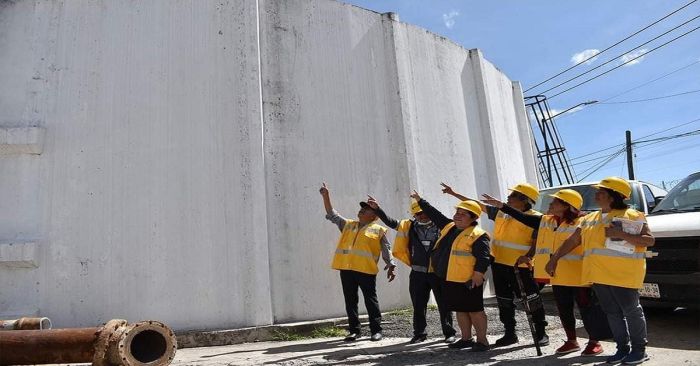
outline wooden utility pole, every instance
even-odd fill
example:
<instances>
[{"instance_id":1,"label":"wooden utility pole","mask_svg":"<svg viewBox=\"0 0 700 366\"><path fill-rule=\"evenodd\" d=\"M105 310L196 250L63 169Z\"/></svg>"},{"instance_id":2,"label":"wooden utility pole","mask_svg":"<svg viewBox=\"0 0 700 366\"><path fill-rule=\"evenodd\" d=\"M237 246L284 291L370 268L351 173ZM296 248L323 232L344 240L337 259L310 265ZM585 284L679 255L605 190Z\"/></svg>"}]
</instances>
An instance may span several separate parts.
<instances>
[{"instance_id":1,"label":"wooden utility pole","mask_svg":"<svg viewBox=\"0 0 700 366\"><path fill-rule=\"evenodd\" d=\"M635 179L634 175L633 162L632 142L631 137L631 131L627 130L626 133L626 151L627 159L628 173L628 177L631 181Z\"/></svg>"}]
</instances>

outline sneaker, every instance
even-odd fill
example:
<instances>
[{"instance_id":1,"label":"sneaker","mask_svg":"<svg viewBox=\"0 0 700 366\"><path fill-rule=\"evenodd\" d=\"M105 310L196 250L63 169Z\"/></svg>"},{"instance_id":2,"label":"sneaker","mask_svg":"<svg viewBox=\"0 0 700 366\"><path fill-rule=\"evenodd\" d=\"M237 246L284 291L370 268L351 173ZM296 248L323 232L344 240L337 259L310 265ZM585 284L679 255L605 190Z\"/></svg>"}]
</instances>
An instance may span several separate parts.
<instances>
[{"instance_id":1,"label":"sneaker","mask_svg":"<svg viewBox=\"0 0 700 366\"><path fill-rule=\"evenodd\" d=\"M383 338L382 334L379 332L372 334L370 340L374 342L379 341Z\"/></svg>"},{"instance_id":2,"label":"sneaker","mask_svg":"<svg viewBox=\"0 0 700 366\"><path fill-rule=\"evenodd\" d=\"M490 348L490 346L479 342L475 342L471 348L470 352L481 352L488 351Z\"/></svg>"},{"instance_id":3,"label":"sneaker","mask_svg":"<svg viewBox=\"0 0 700 366\"><path fill-rule=\"evenodd\" d=\"M566 354L579 351L580 347L577 341L573 340L567 340L564 344L555 351L556 354Z\"/></svg>"},{"instance_id":4,"label":"sneaker","mask_svg":"<svg viewBox=\"0 0 700 366\"><path fill-rule=\"evenodd\" d=\"M549 339L548 335L545 333L537 340L537 342L539 345L540 346L548 346L550 342Z\"/></svg>"},{"instance_id":5,"label":"sneaker","mask_svg":"<svg viewBox=\"0 0 700 366\"><path fill-rule=\"evenodd\" d=\"M584 350L581 354L583 356L594 356L599 354L603 352L603 350L602 345L598 342L589 342Z\"/></svg>"},{"instance_id":6,"label":"sneaker","mask_svg":"<svg viewBox=\"0 0 700 366\"><path fill-rule=\"evenodd\" d=\"M353 342L357 340L360 336L359 333L352 333L350 334L344 338L344 341L347 342Z\"/></svg>"},{"instance_id":7,"label":"sneaker","mask_svg":"<svg viewBox=\"0 0 700 366\"><path fill-rule=\"evenodd\" d=\"M456 339L454 335L445 337L443 342L446 343L450 344L456 341Z\"/></svg>"},{"instance_id":8,"label":"sneaker","mask_svg":"<svg viewBox=\"0 0 700 366\"><path fill-rule=\"evenodd\" d=\"M607 358L606 361L609 364L615 364L620 363L624 359L630 354L628 349L623 348L623 349L618 348L615 354Z\"/></svg>"},{"instance_id":9,"label":"sneaker","mask_svg":"<svg viewBox=\"0 0 700 366\"><path fill-rule=\"evenodd\" d=\"M456 349L460 349L467 348L474 346L475 342L471 339L467 340L461 339L457 341L448 345L448 348Z\"/></svg>"},{"instance_id":10,"label":"sneaker","mask_svg":"<svg viewBox=\"0 0 700 366\"><path fill-rule=\"evenodd\" d=\"M427 339L427 335L423 334L421 335L417 335L413 337L410 341L410 344L420 343L426 341Z\"/></svg>"},{"instance_id":11,"label":"sneaker","mask_svg":"<svg viewBox=\"0 0 700 366\"><path fill-rule=\"evenodd\" d=\"M645 361L649 360L649 356L643 351L633 351L622 360L622 364L629 365L639 364Z\"/></svg>"},{"instance_id":12,"label":"sneaker","mask_svg":"<svg viewBox=\"0 0 700 366\"><path fill-rule=\"evenodd\" d=\"M519 342L518 336L514 334L516 333L507 333L502 337L495 341L495 347L501 347L510 345L515 344Z\"/></svg>"}]
</instances>

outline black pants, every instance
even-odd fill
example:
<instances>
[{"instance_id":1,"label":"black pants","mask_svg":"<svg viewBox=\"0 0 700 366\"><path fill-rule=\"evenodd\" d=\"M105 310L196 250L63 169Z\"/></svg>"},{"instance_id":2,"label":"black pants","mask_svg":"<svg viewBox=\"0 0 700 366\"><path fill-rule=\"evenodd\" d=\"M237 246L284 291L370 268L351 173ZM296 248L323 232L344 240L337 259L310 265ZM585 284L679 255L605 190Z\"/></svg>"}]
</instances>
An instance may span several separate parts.
<instances>
[{"instance_id":1,"label":"black pants","mask_svg":"<svg viewBox=\"0 0 700 366\"><path fill-rule=\"evenodd\" d=\"M592 288L588 287L578 287L553 285L552 287L560 318L562 325L568 336L575 335L575 329L576 321L574 313L574 303L578 307L584 327L589 336L590 340L595 341L609 339L612 335L606 315L603 311L598 301Z\"/></svg>"},{"instance_id":2,"label":"black pants","mask_svg":"<svg viewBox=\"0 0 700 366\"><path fill-rule=\"evenodd\" d=\"M497 263L493 263L491 267L493 272L493 280L498 303L500 320L504 326L506 334L515 334L515 307L513 300L515 297L520 298L520 290L515 275L513 266L509 266ZM519 268L521 278L527 295L539 294L539 287L535 281L530 270L526 268ZM532 315L538 335L543 334L546 326L544 307L541 307L534 311Z\"/></svg>"},{"instance_id":3,"label":"black pants","mask_svg":"<svg viewBox=\"0 0 700 366\"><path fill-rule=\"evenodd\" d=\"M381 315L376 290L376 276L349 270L340 270L340 276L342 285L349 325L348 332L360 334L361 325L358 313L358 304L359 300L358 291L358 286L362 291L369 319L370 329L372 334L381 332Z\"/></svg>"},{"instance_id":4,"label":"black pants","mask_svg":"<svg viewBox=\"0 0 700 366\"><path fill-rule=\"evenodd\" d=\"M435 274L411 271L409 278L409 290L413 307L413 320L414 336L427 335L426 329L427 325L426 316L431 289L433 291L438 307L443 335L447 338L457 334L453 326L452 312L446 310L441 291L441 280Z\"/></svg>"}]
</instances>

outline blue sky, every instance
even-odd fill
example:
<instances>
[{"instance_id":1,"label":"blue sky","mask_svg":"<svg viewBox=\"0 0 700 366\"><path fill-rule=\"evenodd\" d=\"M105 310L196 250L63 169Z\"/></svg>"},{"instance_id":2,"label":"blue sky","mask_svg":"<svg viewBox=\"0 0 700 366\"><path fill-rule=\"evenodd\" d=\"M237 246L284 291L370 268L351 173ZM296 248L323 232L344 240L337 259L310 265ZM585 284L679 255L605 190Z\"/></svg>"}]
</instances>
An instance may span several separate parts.
<instances>
[{"instance_id":1,"label":"blue sky","mask_svg":"<svg viewBox=\"0 0 700 366\"><path fill-rule=\"evenodd\" d=\"M466 48L480 48L486 57L513 80L521 81L524 90L571 66L584 55L591 55L610 46L691 1L655 0L517 1L513 0L485 1L345 0L344 2L382 13L390 11L398 13L401 21L419 26L446 37ZM579 159L583 155L625 142L625 130L631 130L633 139L660 132L645 139L661 137L700 129L700 92L693 92L700 90L700 29L654 51L650 50L700 25L700 17L641 48L650 53L631 63L579 87L550 99L550 107L560 112L585 101L596 100L601 102L557 117L556 122L578 178L582 178L616 148ZM677 180L700 169L700 134L637 147L635 153L635 173L637 178L654 183ZM580 73L613 59L609 64L566 85L544 94L549 97L565 89L622 63L620 55L700 14L700 0L661 22L600 55L589 64L584 64L548 83L529 91L526 95L537 94ZM622 154L584 180L597 180L610 175L627 177L626 156ZM684 69L611 99L609 98L684 67ZM657 98L687 92L691 93L652 101L635 102L644 99ZM600 158L594 161L584 162L592 158Z\"/></svg>"}]
</instances>

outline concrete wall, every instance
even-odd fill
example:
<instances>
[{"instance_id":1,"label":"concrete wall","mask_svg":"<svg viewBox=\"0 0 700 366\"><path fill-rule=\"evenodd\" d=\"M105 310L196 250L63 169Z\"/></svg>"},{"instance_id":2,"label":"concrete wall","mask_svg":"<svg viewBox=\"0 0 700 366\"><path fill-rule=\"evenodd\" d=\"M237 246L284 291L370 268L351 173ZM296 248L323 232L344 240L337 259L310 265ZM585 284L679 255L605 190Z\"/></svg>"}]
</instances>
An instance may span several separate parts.
<instances>
[{"instance_id":1,"label":"concrete wall","mask_svg":"<svg viewBox=\"0 0 700 366\"><path fill-rule=\"evenodd\" d=\"M438 191L442 179L468 195L486 192L503 195L507 186L522 180L535 181L534 164L520 88L474 50L468 51L443 38L382 15L332 1L158 1L141 2L27 0L0 3L0 138L0 163L0 317L37 314L51 317L57 327L94 325L112 318L160 319L177 329L237 327L344 315L339 275L329 267L339 230L325 220L318 188L323 180L329 184L334 205L346 217L354 217L367 193L377 197L391 215L406 218L410 191L415 188L450 216L455 202ZM395 283L379 277L380 303L385 310L409 305L407 269L402 268Z\"/></svg>"}]
</instances>

